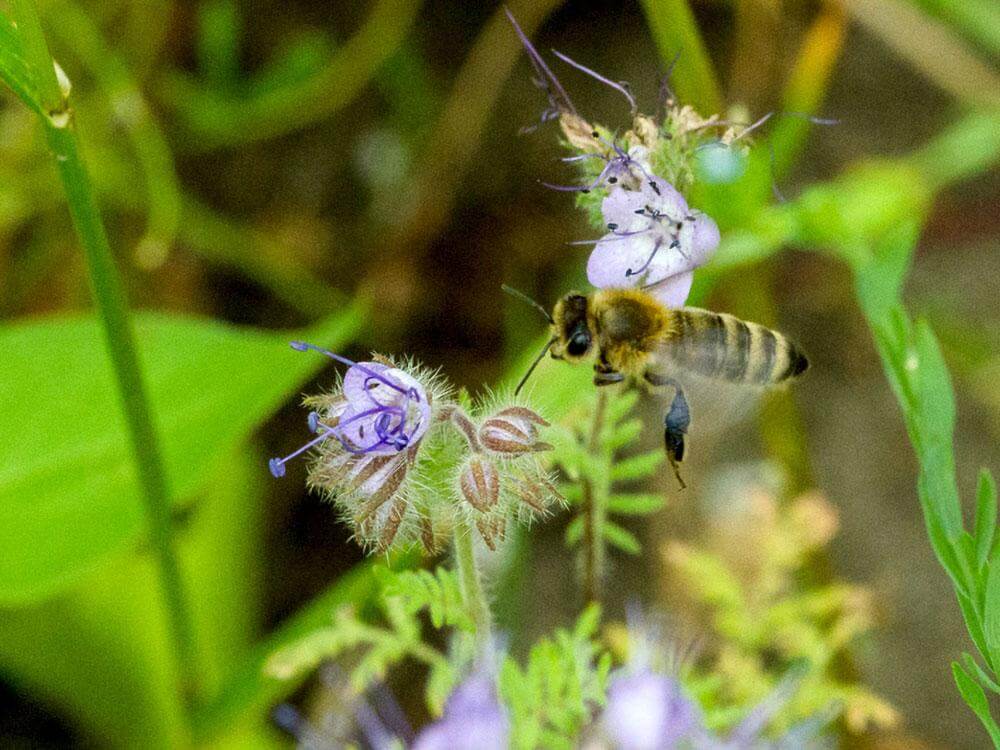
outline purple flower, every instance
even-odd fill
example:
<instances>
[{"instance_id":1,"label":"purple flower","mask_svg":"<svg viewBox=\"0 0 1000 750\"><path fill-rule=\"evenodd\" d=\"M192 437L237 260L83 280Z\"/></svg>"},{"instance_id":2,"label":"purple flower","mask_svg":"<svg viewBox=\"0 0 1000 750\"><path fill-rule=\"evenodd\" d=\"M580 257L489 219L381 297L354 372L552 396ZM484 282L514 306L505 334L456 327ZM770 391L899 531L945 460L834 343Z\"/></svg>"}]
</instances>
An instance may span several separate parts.
<instances>
[{"instance_id":1,"label":"purple flower","mask_svg":"<svg viewBox=\"0 0 1000 750\"><path fill-rule=\"evenodd\" d=\"M678 682L671 678L648 670L643 670L629 674L620 673L613 677L608 690L606 707L601 721L606 736L618 750L672 750L683 740L689 740L701 730L701 715L698 706L684 695Z\"/></svg>"},{"instance_id":2,"label":"purple flower","mask_svg":"<svg viewBox=\"0 0 1000 750\"><path fill-rule=\"evenodd\" d=\"M270 459L269 466L274 477L283 477L287 461L311 449L315 450L317 456L310 466L308 480L310 486L325 492L342 509L360 542L384 551L400 536L401 528L409 531L402 537L419 538L427 545L436 546L437 532L430 508L416 509L408 485L421 484L411 481L421 444L434 420L433 409L445 396L434 376L410 366L398 366L387 360L355 362L309 344L293 342L292 347L300 351L315 350L349 367L340 388L331 393L305 400L314 410L308 416L309 429L317 436L286 457Z\"/></svg>"},{"instance_id":3,"label":"purple flower","mask_svg":"<svg viewBox=\"0 0 1000 750\"><path fill-rule=\"evenodd\" d=\"M821 711L815 716L791 727L780 737L769 739L764 736L764 731L777 712L786 705L800 681L800 674L791 673L733 729L723 736L717 736L705 727L700 708L694 700L686 696L678 680L647 668L630 669L624 668L612 675L607 694L607 702L600 721L601 729L609 747L618 750L679 750L684 747L693 750L801 750L826 746L820 735L833 716L830 711Z\"/></svg>"},{"instance_id":4,"label":"purple flower","mask_svg":"<svg viewBox=\"0 0 1000 750\"><path fill-rule=\"evenodd\" d=\"M596 244L588 262L587 271L589 281L598 288L613 288L641 286L670 307L683 306L693 282L693 270L706 262L719 243L720 237L718 227L710 217L689 207L681 194L662 178L654 177L642 184L638 191L615 187L602 203L602 213L609 230Z\"/></svg>"},{"instance_id":5,"label":"purple flower","mask_svg":"<svg viewBox=\"0 0 1000 750\"><path fill-rule=\"evenodd\" d=\"M498 699L492 678L484 672L475 672L455 689L446 702L442 718L424 728L418 735L410 750L505 750L508 746L509 722L505 712Z\"/></svg>"},{"instance_id":6,"label":"purple flower","mask_svg":"<svg viewBox=\"0 0 1000 750\"><path fill-rule=\"evenodd\" d=\"M431 417L429 400L425 388L407 372L376 361L356 363L310 344L294 341L291 346L300 351L312 349L350 366L344 378L341 396L333 400L325 414L311 412L307 421L311 430L320 434L316 438L284 458L272 458L269 462L270 471L277 479L285 475L285 462L332 438L336 439L346 452L357 455L372 454L395 454L418 442L430 425Z\"/></svg>"}]
</instances>

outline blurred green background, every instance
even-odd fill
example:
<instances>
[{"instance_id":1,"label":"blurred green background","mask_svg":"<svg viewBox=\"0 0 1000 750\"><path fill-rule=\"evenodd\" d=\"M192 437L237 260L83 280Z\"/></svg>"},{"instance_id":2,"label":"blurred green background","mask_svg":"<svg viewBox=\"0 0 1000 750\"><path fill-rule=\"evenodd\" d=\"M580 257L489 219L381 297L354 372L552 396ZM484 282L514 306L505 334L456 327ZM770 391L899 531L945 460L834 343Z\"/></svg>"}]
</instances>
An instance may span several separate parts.
<instances>
[{"instance_id":1,"label":"blurred green background","mask_svg":"<svg viewBox=\"0 0 1000 750\"><path fill-rule=\"evenodd\" d=\"M537 181L567 182L554 125L520 136L544 105L516 37L497 5L429 0L349 2L43 0L37 4L53 55L72 82L72 103L112 245L138 315L137 336L164 450L199 649L204 735L220 746L280 741L266 726L268 709L281 691L259 686L260 638L320 620L364 581L355 568L363 557L326 505L303 491L304 467L294 465L281 483L267 477L265 458L294 450L306 434L297 395L329 384L333 371L285 346L289 337L308 337L355 358L371 350L412 354L474 392L499 381L540 334L540 320L502 297L500 283L516 285L546 304L582 284L587 250L565 242L594 235L566 195L545 190ZM789 199L874 159L877 164L855 181L830 182L841 224L818 221L815 244L896 211L926 218L904 297L939 333L958 394L957 462L960 488L970 494L978 466L996 466L1000 419L1000 252L1000 180L992 169L1000 138L1000 10L991 0L708 0L690 3L714 72L700 68L692 41L671 35L678 2L512 2L509 6L541 50L557 49L616 80L628 80L646 110L652 109L668 50L682 50L673 80L681 100L751 120L772 109L816 112L841 123L821 130L787 118L772 128L779 188ZM0 98L0 377L4 408L0 436L0 740L3 746L181 744L186 742L136 485L102 340L92 316L85 264L35 115L9 93ZM774 226L731 204L718 222L739 237L697 281L698 303L780 327L810 351L814 369L792 398L768 404L754 428L701 442L689 485L705 485L722 464L773 458L800 489L816 484L839 512L841 528L828 561L838 575L873 589L880 622L855 656L859 672L904 717L900 732L859 740L866 747L984 748L983 731L954 690L947 663L969 645L952 592L928 545L914 487L916 462L843 263L769 232ZM558 518L530 534L534 587L520 591L519 639L571 618L578 606ZM609 126L627 121L617 93L567 68L558 71L582 113ZM615 564L622 588L655 598L663 571L657 554ZM651 549L677 533L670 514L635 529ZM733 196L720 195L691 203L710 211ZM545 363L537 377L561 378L557 363ZM698 505L697 490L677 502Z\"/></svg>"}]
</instances>

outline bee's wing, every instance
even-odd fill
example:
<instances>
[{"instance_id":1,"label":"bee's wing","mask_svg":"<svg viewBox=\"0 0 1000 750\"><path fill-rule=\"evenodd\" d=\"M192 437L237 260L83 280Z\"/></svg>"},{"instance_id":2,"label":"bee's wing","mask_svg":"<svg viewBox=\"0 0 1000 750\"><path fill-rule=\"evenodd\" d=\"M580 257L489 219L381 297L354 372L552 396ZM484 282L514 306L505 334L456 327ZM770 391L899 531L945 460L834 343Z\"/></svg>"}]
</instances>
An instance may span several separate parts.
<instances>
[{"instance_id":1,"label":"bee's wing","mask_svg":"<svg viewBox=\"0 0 1000 750\"><path fill-rule=\"evenodd\" d=\"M647 383L649 391L662 401L665 416L675 396L677 386L683 391L689 407L691 423L689 430L697 443L749 418L755 411L765 393L770 389L766 386L750 382L736 382L722 378L708 376L673 355L674 349L667 344L651 356L647 364Z\"/></svg>"}]
</instances>

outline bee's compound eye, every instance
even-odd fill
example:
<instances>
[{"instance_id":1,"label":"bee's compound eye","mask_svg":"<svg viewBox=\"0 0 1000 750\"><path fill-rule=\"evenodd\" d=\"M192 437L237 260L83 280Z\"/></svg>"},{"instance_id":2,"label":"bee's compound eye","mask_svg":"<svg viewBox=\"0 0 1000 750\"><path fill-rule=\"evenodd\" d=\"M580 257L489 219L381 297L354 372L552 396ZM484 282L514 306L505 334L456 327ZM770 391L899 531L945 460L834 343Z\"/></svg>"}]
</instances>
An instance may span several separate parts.
<instances>
[{"instance_id":1,"label":"bee's compound eye","mask_svg":"<svg viewBox=\"0 0 1000 750\"><path fill-rule=\"evenodd\" d=\"M573 335L566 346L566 352L570 355L576 357L583 356L589 348L591 340L589 334L581 331Z\"/></svg>"}]
</instances>

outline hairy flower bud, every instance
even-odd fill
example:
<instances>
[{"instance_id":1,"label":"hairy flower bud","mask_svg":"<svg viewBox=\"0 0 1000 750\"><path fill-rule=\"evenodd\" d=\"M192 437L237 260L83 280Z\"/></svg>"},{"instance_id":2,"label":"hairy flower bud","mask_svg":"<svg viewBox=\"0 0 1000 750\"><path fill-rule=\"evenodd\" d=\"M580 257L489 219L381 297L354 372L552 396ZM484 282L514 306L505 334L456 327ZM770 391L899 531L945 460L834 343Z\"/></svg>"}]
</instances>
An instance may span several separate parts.
<instances>
[{"instance_id":1,"label":"hairy flower bud","mask_svg":"<svg viewBox=\"0 0 1000 750\"><path fill-rule=\"evenodd\" d=\"M503 409L485 420L479 430L479 440L487 450L507 454L519 454L551 450L552 446L538 439L538 426L548 426L548 422L535 412L525 407L514 406Z\"/></svg>"},{"instance_id":2,"label":"hairy flower bud","mask_svg":"<svg viewBox=\"0 0 1000 750\"><path fill-rule=\"evenodd\" d=\"M495 465L490 461L479 456L473 456L468 462L460 477L460 487L465 500L475 509L484 513L488 512L498 503L500 494L500 479Z\"/></svg>"}]
</instances>

